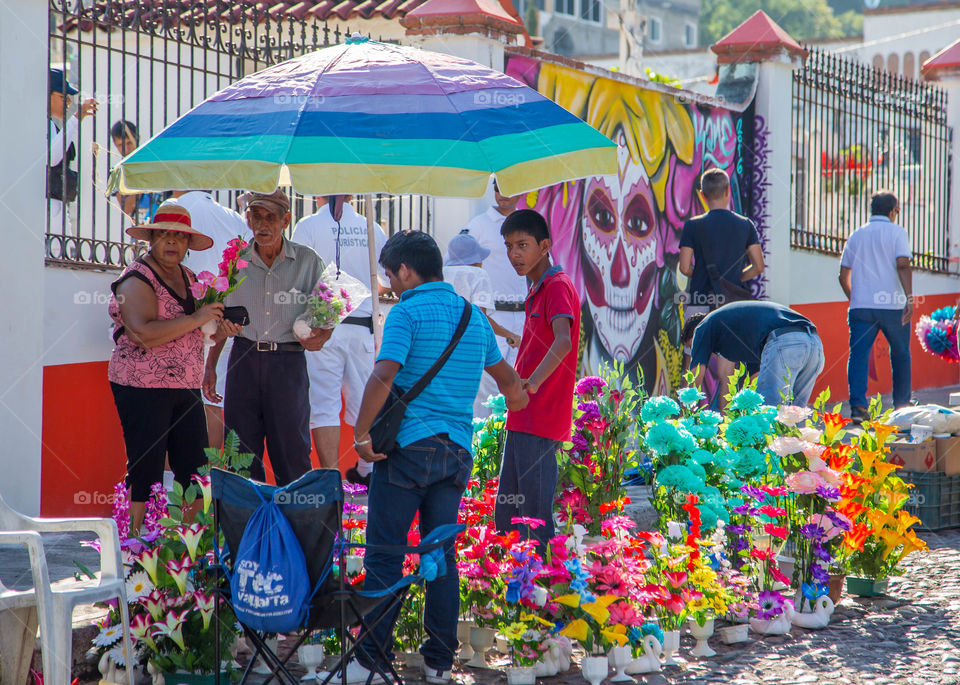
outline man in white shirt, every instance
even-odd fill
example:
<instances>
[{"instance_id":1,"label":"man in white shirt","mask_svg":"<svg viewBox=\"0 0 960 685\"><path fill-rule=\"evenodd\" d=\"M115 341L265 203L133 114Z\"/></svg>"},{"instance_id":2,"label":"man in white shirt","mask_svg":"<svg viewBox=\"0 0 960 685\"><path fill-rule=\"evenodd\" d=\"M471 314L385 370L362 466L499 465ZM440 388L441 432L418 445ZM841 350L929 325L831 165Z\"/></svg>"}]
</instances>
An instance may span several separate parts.
<instances>
[{"instance_id":1,"label":"man in white shirt","mask_svg":"<svg viewBox=\"0 0 960 685\"><path fill-rule=\"evenodd\" d=\"M855 230L846 243L841 257L839 282L849 301L848 321L850 332L850 351L847 370L852 420L862 421L867 418L867 402L866 398L869 355L878 332L882 332L889 344L892 370L894 406L898 408L909 405L911 393L911 361L909 349L913 308L911 259L912 253L909 237L905 229L894 222L900 210L897 198L891 191L880 190L871 197L871 216L869 222Z\"/></svg>"},{"instance_id":2,"label":"man in white shirt","mask_svg":"<svg viewBox=\"0 0 960 685\"><path fill-rule=\"evenodd\" d=\"M339 459L341 392L343 397L344 421L351 426L355 425L365 385L374 367L374 342L371 298L367 298L356 306L353 312L335 328L330 339L319 352L307 352L307 365L310 382L311 430L321 467L338 469ZM334 196L327 198L317 198L318 212L299 220L291 240L313 248L326 264L336 263L341 271L368 285L371 280L367 236L367 220L350 203L352 196ZM355 471L351 468L347 474L348 479L365 483L372 469L372 464L359 460ZM386 241L386 234L375 224L374 242L377 255ZM386 275L381 272L377 276L382 287L387 284Z\"/></svg>"},{"instance_id":3,"label":"man in white shirt","mask_svg":"<svg viewBox=\"0 0 960 685\"><path fill-rule=\"evenodd\" d=\"M505 337L498 335L497 340L502 356L512 367L516 360L517 351L524 324L524 304L528 291L528 285L525 278L518 275L509 260L500 229L506 217L515 210L520 196L510 197L501 195L494 180L494 192L496 204L470 221L463 231L474 237L481 247L490 250L490 256L482 263L493 285L494 308L488 314L491 320L513 335ZM479 394L482 398L499 393L496 384L487 373L481 379ZM489 410L481 406L477 416L483 418L489 415ZM507 338L513 340L515 344L508 343Z\"/></svg>"},{"instance_id":4,"label":"man in white shirt","mask_svg":"<svg viewBox=\"0 0 960 685\"><path fill-rule=\"evenodd\" d=\"M206 270L217 275L228 241L240 236L249 242L252 236L246 220L235 211L216 202L210 191L202 190L174 191L174 200L189 211L193 225L215 241L211 250L189 252L182 263L196 274ZM234 339L228 338L218 359L216 368L217 380L214 403L208 397L204 406L207 422L209 446L218 449L222 447L224 438L223 403L228 361ZM205 356L211 349L205 348Z\"/></svg>"},{"instance_id":5,"label":"man in white shirt","mask_svg":"<svg viewBox=\"0 0 960 685\"><path fill-rule=\"evenodd\" d=\"M97 110L97 101L93 97L84 101L73 116L67 118L66 113L72 101L72 96L79 92L67 79L62 69L50 68L48 79L50 116L49 131L48 168L52 169L62 164L61 187L64 191L67 184L66 175L72 172L70 165L77 153L79 122L88 115L95 115ZM49 203L50 211L49 231L54 232L61 231L66 233L71 224L69 214L65 211L70 200L64 201L62 197L50 197ZM49 193L53 188L48 188Z\"/></svg>"}]
</instances>

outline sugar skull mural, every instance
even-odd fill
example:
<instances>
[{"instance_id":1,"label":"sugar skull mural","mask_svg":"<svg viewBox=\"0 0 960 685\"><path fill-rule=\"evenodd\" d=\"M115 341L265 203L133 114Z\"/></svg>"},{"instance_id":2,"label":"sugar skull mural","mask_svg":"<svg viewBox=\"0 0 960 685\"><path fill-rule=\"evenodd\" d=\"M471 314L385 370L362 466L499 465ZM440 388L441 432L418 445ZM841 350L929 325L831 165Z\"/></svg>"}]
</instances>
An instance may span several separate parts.
<instances>
[{"instance_id":1,"label":"sugar skull mural","mask_svg":"<svg viewBox=\"0 0 960 685\"><path fill-rule=\"evenodd\" d=\"M604 361L621 361L643 378L647 392L667 392L680 381L682 357L679 340L682 323L680 294L676 279L679 235L685 220L705 211L696 189L701 171L714 165L727 170L734 185L735 210L739 208L735 114L726 109L689 102L677 95L611 78L601 77L523 55L507 55L506 72L559 103L619 144L619 174L558 184L527 195L523 202L546 216L553 236L553 255L575 282L583 303L582 372L594 373Z\"/></svg>"}]
</instances>

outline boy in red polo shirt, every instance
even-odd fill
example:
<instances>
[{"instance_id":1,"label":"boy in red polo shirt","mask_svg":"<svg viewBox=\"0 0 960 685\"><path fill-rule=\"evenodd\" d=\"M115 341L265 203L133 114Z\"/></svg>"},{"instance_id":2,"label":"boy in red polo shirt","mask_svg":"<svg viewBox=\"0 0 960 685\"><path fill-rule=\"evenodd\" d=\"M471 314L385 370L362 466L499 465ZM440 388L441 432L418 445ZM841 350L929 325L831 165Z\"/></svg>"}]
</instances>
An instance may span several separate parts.
<instances>
[{"instance_id":1,"label":"boy in red polo shirt","mask_svg":"<svg viewBox=\"0 0 960 685\"><path fill-rule=\"evenodd\" d=\"M508 412L506 424L507 431L495 510L495 524L499 530L528 529L525 525L512 524L514 517L528 517L543 520L544 524L526 532L544 546L555 535L552 514L558 475L556 453L560 443L571 438L572 407L580 326L580 301L571 281L559 265L551 265L549 254L552 244L546 221L537 211L525 209L510 214L503 223L501 231L510 261L519 275L526 276L531 287L525 302L525 322L515 367L530 398L528 406L521 410Z\"/></svg>"}]
</instances>

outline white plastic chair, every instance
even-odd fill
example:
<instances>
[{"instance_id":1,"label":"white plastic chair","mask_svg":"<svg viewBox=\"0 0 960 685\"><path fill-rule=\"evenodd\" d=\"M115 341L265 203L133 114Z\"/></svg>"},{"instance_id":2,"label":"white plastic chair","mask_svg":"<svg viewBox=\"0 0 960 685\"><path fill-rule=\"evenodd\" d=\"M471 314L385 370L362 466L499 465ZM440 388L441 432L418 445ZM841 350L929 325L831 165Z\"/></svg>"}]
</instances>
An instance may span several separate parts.
<instances>
[{"instance_id":1,"label":"white plastic chair","mask_svg":"<svg viewBox=\"0 0 960 685\"><path fill-rule=\"evenodd\" d=\"M20 592L7 589L0 584L0 635L2 639L3 673L16 673L13 683L25 683L26 671L20 678L19 669L28 668L35 641L38 613L45 685L70 685L72 660L72 616L74 608L78 605L118 598L122 622L123 651L131 657L126 660L128 684L134 684L131 634L118 532L114 520L104 518L57 519L28 517L10 508L0 495L0 542L26 544L30 553L34 584L33 590ZM55 589L51 587L40 532L70 532L87 531L97 533L100 541L100 578L67 583ZM7 670L8 652L11 657L10 671ZM26 667L20 663L26 653ZM17 640L18 625L22 638ZM30 611L36 612L30 621Z\"/></svg>"}]
</instances>

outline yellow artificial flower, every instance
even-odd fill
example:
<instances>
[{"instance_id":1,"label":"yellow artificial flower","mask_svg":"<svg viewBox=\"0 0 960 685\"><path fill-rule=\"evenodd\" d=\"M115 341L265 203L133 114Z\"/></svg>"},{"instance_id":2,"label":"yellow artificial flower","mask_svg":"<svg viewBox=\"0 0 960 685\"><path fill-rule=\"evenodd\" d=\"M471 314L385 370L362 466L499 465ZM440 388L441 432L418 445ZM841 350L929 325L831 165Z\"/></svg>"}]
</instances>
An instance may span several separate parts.
<instances>
[{"instance_id":1,"label":"yellow artificial flower","mask_svg":"<svg viewBox=\"0 0 960 685\"><path fill-rule=\"evenodd\" d=\"M598 625L605 625L609 619L610 614L608 609L598 601L596 602L585 603L581 605L581 609L594 619Z\"/></svg>"},{"instance_id":2,"label":"yellow artificial flower","mask_svg":"<svg viewBox=\"0 0 960 685\"><path fill-rule=\"evenodd\" d=\"M891 435L898 430L897 426L889 424L885 424L875 421L873 421L868 424L875 432L878 445L882 447Z\"/></svg>"},{"instance_id":3,"label":"yellow artificial flower","mask_svg":"<svg viewBox=\"0 0 960 685\"><path fill-rule=\"evenodd\" d=\"M688 612L695 613L710 609L712 605L710 600L705 597L700 597L690 601L687 606Z\"/></svg>"},{"instance_id":4,"label":"yellow artificial flower","mask_svg":"<svg viewBox=\"0 0 960 685\"><path fill-rule=\"evenodd\" d=\"M573 608L579 607L580 603L580 595L575 593L571 594L563 595L554 598L554 602Z\"/></svg>"},{"instance_id":5,"label":"yellow artificial flower","mask_svg":"<svg viewBox=\"0 0 960 685\"><path fill-rule=\"evenodd\" d=\"M904 544L904 550L901 559L914 551L923 551L927 549L927 544L921 539L917 537L916 532L911 529L905 531L903 546Z\"/></svg>"},{"instance_id":6,"label":"yellow artificial flower","mask_svg":"<svg viewBox=\"0 0 960 685\"><path fill-rule=\"evenodd\" d=\"M524 624L519 622L515 622L503 627L500 631L503 637L511 641L520 640L525 632L527 631L527 626Z\"/></svg>"},{"instance_id":7,"label":"yellow artificial flower","mask_svg":"<svg viewBox=\"0 0 960 685\"><path fill-rule=\"evenodd\" d=\"M623 625L617 624L611 628L600 631L601 636L606 642L611 644L615 643L620 646L623 646L628 640L626 633L626 629Z\"/></svg>"},{"instance_id":8,"label":"yellow artificial flower","mask_svg":"<svg viewBox=\"0 0 960 685\"><path fill-rule=\"evenodd\" d=\"M589 633L589 625L582 619L575 619L566 625L559 633L562 636L568 637L582 642L586 640Z\"/></svg>"},{"instance_id":9,"label":"yellow artificial flower","mask_svg":"<svg viewBox=\"0 0 960 685\"><path fill-rule=\"evenodd\" d=\"M900 535L895 529L891 528L892 529L881 531L880 536L885 546L881 559L886 560L892 552L904 542L904 536Z\"/></svg>"},{"instance_id":10,"label":"yellow artificial flower","mask_svg":"<svg viewBox=\"0 0 960 685\"><path fill-rule=\"evenodd\" d=\"M879 456L879 452L861 449L857 451L862 467L862 474L867 477L874 469L875 462Z\"/></svg>"},{"instance_id":11,"label":"yellow artificial flower","mask_svg":"<svg viewBox=\"0 0 960 685\"><path fill-rule=\"evenodd\" d=\"M596 599L595 603L599 604L605 608L609 607L612 604L622 599L622 598L616 595L604 595Z\"/></svg>"},{"instance_id":12,"label":"yellow artificial flower","mask_svg":"<svg viewBox=\"0 0 960 685\"><path fill-rule=\"evenodd\" d=\"M723 598L719 597L715 597L711 599L711 604L713 609L715 613L719 615L727 613L728 606L727 602Z\"/></svg>"},{"instance_id":13,"label":"yellow artificial flower","mask_svg":"<svg viewBox=\"0 0 960 685\"><path fill-rule=\"evenodd\" d=\"M555 624L544 619L543 618L529 613L523 612L520 617L522 621L535 621L549 628L553 628Z\"/></svg>"},{"instance_id":14,"label":"yellow artificial flower","mask_svg":"<svg viewBox=\"0 0 960 685\"><path fill-rule=\"evenodd\" d=\"M915 523L921 523L921 520L917 517L903 510L897 511L897 530L901 535L905 535L908 529Z\"/></svg>"},{"instance_id":15,"label":"yellow artificial flower","mask_svg":"<svg viewBox=\"0 0 960 685\"><path fill-rule=\"evenodd\" d=\"M702 589L716 582L716 574L713 570L702 566L689 575L689 582L696 587Z\"/></svg>"}]
</instances>

